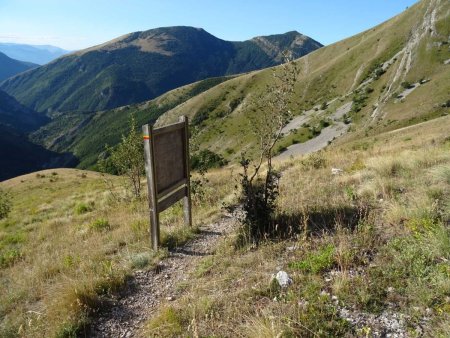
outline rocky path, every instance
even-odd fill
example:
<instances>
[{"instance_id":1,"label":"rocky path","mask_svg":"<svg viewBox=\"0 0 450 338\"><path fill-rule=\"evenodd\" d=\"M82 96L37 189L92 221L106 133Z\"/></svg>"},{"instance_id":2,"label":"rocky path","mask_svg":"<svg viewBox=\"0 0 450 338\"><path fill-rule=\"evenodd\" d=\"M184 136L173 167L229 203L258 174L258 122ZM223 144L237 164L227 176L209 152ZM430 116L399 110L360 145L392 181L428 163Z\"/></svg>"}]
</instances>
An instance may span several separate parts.
<instances>
[{"instance_id":1,"label":"rocky path","mask_svg":"<svg viewBox=\"0 0 450 338\"><path fill-rule=\"evenodd\" d=\"M171 301L179 297L182 293L177 286L180 282L187 281L188 274L195 266L201 257L214 254L215 248L219 239L229 233L235 226L235 220L228 214L216 222L202 228L200 233L195 239L183 246L171 251L168 257L159 263L156 269L148 271L136 271L121 293L106 300L109 305L94 319L88 332L86 332L86 337L136 337L143 325L151 316L160 304Z\"/></svg>"}]
</instances>

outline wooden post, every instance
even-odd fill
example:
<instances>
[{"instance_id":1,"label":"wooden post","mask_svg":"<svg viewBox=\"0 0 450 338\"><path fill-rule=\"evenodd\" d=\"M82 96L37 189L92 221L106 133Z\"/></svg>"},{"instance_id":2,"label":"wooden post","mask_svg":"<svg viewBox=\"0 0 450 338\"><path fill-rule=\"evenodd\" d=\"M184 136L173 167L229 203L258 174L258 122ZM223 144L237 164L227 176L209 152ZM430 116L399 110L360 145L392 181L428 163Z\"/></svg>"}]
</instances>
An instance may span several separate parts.
<instances>
[{"instance_id":1,"label":"wooden post","mask_svg":"<svg viewBox=\"0 0 450 338\"><path fill-rule=\"evenodd\" d=\"M184 221L187 226L192 226L192 220L191 201L190 178L190 164L189 145L188 122L188 118L185 116L181 116L179 121L185 123L184 132L185 130L185 160L186 158L185 166L187 182L186 185L186 190L187 194L183 199L183 207Z\"/></svg>"},{"instance_id":2,"label":"wooden post","mask_svg":"<svg viewBox=\"0 0 450 338\"><path fill-rule=\"evenodd\" d=\"M153 250L157 250L159 246L159 237L160 233L159 228L159 217L157 196L156 185L156 180L154 162L153 128L151 125L146 124L142 126L143 135L144 143L145 165L146 174L147 178L148 196L150 213L150 224L151 242Z\"/></svg>"}]
</instances>

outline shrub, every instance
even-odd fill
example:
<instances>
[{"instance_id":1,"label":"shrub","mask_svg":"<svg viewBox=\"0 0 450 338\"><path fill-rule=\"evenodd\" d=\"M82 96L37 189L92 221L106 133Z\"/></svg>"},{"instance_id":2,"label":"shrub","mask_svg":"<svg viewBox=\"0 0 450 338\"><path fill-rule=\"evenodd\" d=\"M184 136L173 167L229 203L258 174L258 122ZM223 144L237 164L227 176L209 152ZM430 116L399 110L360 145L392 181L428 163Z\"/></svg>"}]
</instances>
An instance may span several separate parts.
<instances>
[{"instance_id":1,"label":"shrub","mask_svg":"<svg viewBox=\"0 0 450 338\"><path fill-rule=\"evenodd\" d=\"M92 211L94 208L94 201L93 203L92 201L87 204L85 203L79 203L75 208L75 213L79 215Z\"/></svg>"},{"instance_id":2,"label":"shrub","mask_svg":"<svg viewBox=\"0 0 450 338\"><path fill-rule=\"evenodd\" d=\"M22 257L22 256L21 252L16 249L11 249L1 254L0 255L0 267L4 268L12 265L18 260Z\"/></svg>"},{"instance_id":3,"label":"shrub","mask_svg":"<svg viewBox=\"0 0 450 338\"><path fill-rule=\"evenodd\" d=\"M238 242L238 246L249 244L257 245L262 240L271 237L274 231L274 220L276 204L276 199L279 192L279 173L272 168L269 169L264 178L261 178L254 175L250 177L248 169L250 164L249 160L242 158L241 163L245 171L241 176L241 183L242 191L240 199L244 213L241 219L242 227Z\"/></svg>"},{"instance_id":4,"label":"shrub","mask_svg":"<svg viewBox=\"0 0 450 338\"><path fill-rule=\"evenodd\" d=\"M195 126L201 125L209 116L209 111L203 110L199 110L194 116L192 120L192 125Z\"/></svg>"},{"instance_id":5,"label":"shrub","mask_svg":"<svg viewBox=\"0 0 450 338\"><path fill-rule=\"evenodd\" d=\"M118 174L126 177L128 184L127 188L131 193L133 197L138 198L141 196L141 177L143 177L144 171L144 167L143 144L141 135L137 130L136 122L134 116L131 114L130 121L130 133L126 136L122 134L122 140L115 148L107 147L105 153L103 154L103 158L99 159L98 164L99 169L103 172L111 172L111 170Z\"/></svg>"},{"instance_id":6,"label":"shrub","mask_svg":"<svg viewBox=\"0 0 450 338\"><path fill-rule=\"evenodd\" d=\"M268 86L266 91L254 99L253 103L258 107L259 113L249 118L258 140L258 161L254 166L253 173L249 173L250 161L243 153L241 163L243 170L241 177L241 189L240 201L244 212L241 218L242 227L238 245L243 245L247 243L258 244L260 240L272 235L276 202L280 175L273 167L272 162L275 146L282 136L282 129L292 117L292 113L289 109L289 100L294 91L294 86L299 72L295 62L289 62L293 55L284 55L286 62L281 67L279 73L275 68L272 74L275 80L273 86ZM259 174L264 162L266 166L266 171L264 175Z\"/></svg>"},{"instance_id":7,"label":"shrub","mask_svg":"<svg viewBox=\"0 0 450 338\"><path fill-rule=\"evenodd\" d=\"M320 124L321 128L325 128L329 126L330 126L330 121L327 119L322 119L320 122Z\"/></svg>"},{"instance_id":8,"label":"shrub","mask_svg":"<svg viewBox=\"0 0 450 338\"><path fill-rule=\"evenodd\" d=\"M143 253L139 253L131 257L131 264L132 268L135 268L142 269L148 266L152 261L152 257L150 253L145 252Z\"/></svg>"},{"instance_id":9,"label":"shrub","mask_svg":"<svg viewBox=\"0 0 450 338\"><path fill-rule=\"evenodd\" d=\"M191 155L191 168L194 170L206 170L212 168L216 168L221 167L227 164L227 162L222 156L211 151L207 149L204 149L195 154Z\"/></svg>"},{"instance_id":10,"label":"shrub","mask_svg":"<svg viewBox=\"0 0 450 338\"><path fill-rule=\"evenodd\" d=\"M110 230L111 228L111 227L108 220L103 218L100 218L96 220L89 225L90 228L97 231Z\"/></svg>"},{"instance_id":11,"label":"shrub","mask_svg":"<svg viewBox=\"0 0 450 338\"><path fill-rule=\"evenodd\" d=\"M326 161L324 156L322 152L318 152L312 153L306 157L306 158L301 161L302 165L307 169L317 169L324 168L326 165Z\"/></svg>"},{"instance_id":12,"label":"shrub","mask_svg":"<svg viewBox=\"0 0 450 338\"><path fill-rule=\"evenodd\" d=\"M408 89L412 88L412 86L410 82L406 81L405 81L401 83L401 85L404 89Z\"/></svg>"},{"instance_id":13,"label":"shrub","mask_svg":"<svg viewBox=\"0 0 450 338\"><path fill-rule=\"evenodd\" d=\"M379 68L376 68L374 72L375 78L376 79L378 79L380 77L386 72L382 67L377 67Z\"/></svg>"}]
</instances>

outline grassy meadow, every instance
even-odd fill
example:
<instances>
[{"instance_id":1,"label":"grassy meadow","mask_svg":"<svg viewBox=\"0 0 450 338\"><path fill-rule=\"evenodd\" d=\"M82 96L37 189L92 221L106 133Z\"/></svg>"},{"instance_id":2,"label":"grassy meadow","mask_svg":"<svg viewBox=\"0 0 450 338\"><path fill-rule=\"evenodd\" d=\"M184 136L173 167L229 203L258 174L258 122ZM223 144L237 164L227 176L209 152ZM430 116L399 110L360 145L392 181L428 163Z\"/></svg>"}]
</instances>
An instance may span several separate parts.
<instances>
[{"instance_id":1,"label":"grassy meadow","mask_svg":"<svg viewBox=\"0 0 450 338\"><path fill-rule=\"evenodd\" d=\"M188 271L189 282L179 286L186 292L183 297L163 306L141 332L143 336L241 336L246 337L363 335L372 329L368 326L352 326L338 314L344 308L368 316L387 312L403 314L409 335L442 336L448 331L450 307L450 234L448 229L450 190L450 124L447 116L402 129L345 143L311 155L276 163L281 175L277 212L278 235L257 247L237 247L233 236L219 242L215 255L204 257L194 271ZM48 170L22 176L1 183L1 188L11 193L13 205L11 214L0 222L0 311L1 317L0 336L11 337L74 336L102 306L102 295L117 292L134 269L151 269L167 254L167 250L195 236L196 229L218 217L222 206L235 204L240 170L235 164L225 168L212 170L204 176L194 175L194 229L183 228L181 205L176 205L162 214L162 249L157 253L150 251L147 200L127 199L121 178L73 169ZM293 277L293 285L285 290L271 282L271 276L281 268ZM344 169L341 175L331 175L332 167Z\"/></svg>"},{"instance_id":2,"label":"grassy meadow","mask_svg":"<svg viewBox=\"0 0 450 338\"><path fill-rule=\"evenodd\" d=\"M161 214L161 235L162 249L158 252L152 252L150 246L148 207L146 197L134 201L126 197L121 177L103 176L99 173L72 169L57 169L43 171L18 177L1 183L0 187L11 193L13 206L10 216L0 222L0 337L32 337L72 336L88 321L89 315L102 306L102 295L117 291L133 269L149 269L167 254L167 249L181 244L193 236L200 225L211 221L221 206L222 200L231 193L230 187L224 183L228 178L223 173L210 175L208 187L198 188L194 199L194 228L183 227L182 205L176 205Z\"/></svg>"},{"instance_id":3,"label":"grassy meadow","mask_svg":"<svg viewBox=\"0 0 450 338\"><path fill-rule=\"evenodd\" d=\"M352 325L340 315L344 309L365 319L383 315L395 315L403 322L403 330L408 336L445 337L450 329L450 229L450 135L449 118L445 117L400 131L382 134L376 137L352 142L330 150L276 164L282 174L278 207L279 236L257 247L236 248L236 237L223 240L215 255L204 258L195 271L191 271L188 285L183 285L185 296L175 302L166 303L148 323L141 335L148 337L310 337L349 336L368 337L382 333L382 329L368 322ZM283 269L293 278L293 284L284 290L270 276ZM343 169L343 174L331 175L332 167Z\"/></svg>"},{"instance_id":4,"label":"grassy meadow","mask_svg":"<svg viewBox=\"0 0 450 338\"><path fill-rule=\"evenodd\" d=\"M379 318L390 317L410 337L446 337L450 331L450 134L448 25L449 2L423 0L396 17L362 33L320 49L295 61L299 71L294 94L289 105L294 117L312 109L312 117L295 132L284 136L275 150L279 151L292 144L304 142L316 136L339 108L352 101L351 111L341 119L350 123L349 132L320 152L276 162L275 166L281 175L276 216L277 232L258 246L238 245L239 232L220 241L214 254L203 258L193 271L185 271L190 280L178 286L185 295L163 305L139 332L146 337L313 337L348 336L369 337L383 334ZM151 269L168 254L168 250L193 238L200 227L220 217L223 207L236 205L241 169L238 164L242 152L255 159L257 136L249 118L258 114L254 103L273 83L273 68L237 76L209 79L176 89L148 102L101 112L69 113L58 116L47 126L34 133L31 139L58 151L71 151L80 159L79 168L93 168L106 142L113 147L128 130L129 113L134 113L139 124L151 122L161 125L178 120L180 115L188 115L198 150L210 150L230 161L228 166L193 176L194 228L183 227L182 206L177 204L163 213L161 219L161 251L151 252L147 198L133 199L127 196L123 178L85 170L65 169L45 170L0 182L0 188L8 192L12 200L11 214L0 222L0 337L75 337L104 304L104 296L119 291L134 270ZM293 284L282 290L270 277L282 269L292 277ZM420 85L406 97L399 97L404 82ZM425 29L425 18L433 20L432 29ZM341 174L333 175L332 168L342 169ZM410 66L404 64L411 54ZM416 45L412 38L420 35Z\"/></svg>"}]
</instances>

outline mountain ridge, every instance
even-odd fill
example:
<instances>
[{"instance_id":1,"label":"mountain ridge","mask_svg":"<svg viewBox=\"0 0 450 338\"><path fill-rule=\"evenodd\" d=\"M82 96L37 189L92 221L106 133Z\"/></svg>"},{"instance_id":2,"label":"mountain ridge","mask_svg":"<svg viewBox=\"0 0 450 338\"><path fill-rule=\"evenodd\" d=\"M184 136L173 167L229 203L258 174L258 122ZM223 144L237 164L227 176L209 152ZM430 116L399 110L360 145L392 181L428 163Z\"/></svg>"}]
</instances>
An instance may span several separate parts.
<instances>
[{"instance_id":1,"label":"mountain ridge","mask_svg":"<svg viewBox=\"0 0 450 338\"><path fill-rule=\"evenodd\" d=\"M297 39L292 51L296 58L322 46L316 41L303 35L290 32L288 38L282 34L271 38L284 37L282 42L270 44L272 49L280 49L267 54L255 41L232 42L219 39L202 29L184 26L175 26L130 33L103 44L64 56L25 75L4 81L0 87L25 105L39 111L48 113L72 111L97 111L145 101L156 97L172 89L207 78L246 72L279 64L281 51L292 44L293 40Z\"/></svg>"},{"instance_id":2,"label":"mountain ridge","mask_svg":"<svg viewBox=\"0 0 450 338\"><path fill-rule=\"evenodd\" d=\"M38 65L42 65L50 62L63 55L68 53L69 51L63 49L55 46L49 45L33 45L13 43L4 43L0 42L0 51L12 58L18 60L26 62L30 62Z\"/></svg>"},{"instance_id":3,"label":"mountain ridge","mask_svg":"<svg viewBox=\"0 0 450 338\"><path fill-rule=\"evenodd\" d=\"M394 75L403 68L400 63L413 32L420 28L425 13L432 11L434 2L422 1L402 14L375 27L331 45L317 50L295 61L300 71L290 107L297 122L294 132L286 133L279 145L279 150L314 140L324 127L323 136L328 135L328 142L343 142L348 139L402 127L440 116L449 108L441 107L446 101L445 91L448 86L448 66L444 62L448 58L443 47L438 47L437 42L448 34L442 20L445 9L440 2L434 36L424 35L418 48L412 50L414 57L409 73L393 82ZM53 120L51 124L67 126L66 130L77 130L77 134L67 140L57 135L72 135L62 129L56 136L52 134L50 126L37 131L32 136L33 140L56 151L72 151L80 160L80 168L92 168L99 153L103 151L103 139L112 147L120 141L120 135L127 132L127 115L134 114L138 123L152 123L157 119L157 126L177 121L180 115L188 115L192 124L199 129L198 140L201 146L217 153L232 161L239 159L240 150L246 150L251 157L255 140L245 115L252 114L251 99L273 81L272 70L268 69L223 79L217 82L204 80L196 85L202 90L191 90L193 85L189 85L175 89L151 101L97 113L89 121L87 116L71 117L62 115ZM389 97L382 105L385 112L373 120L371 116L382 97ZM400 84L405 81L415 85L406 97L398 99L405 89ZM420 84L422 77L432 81ZM340 136L344 128L349 131Z\"/></svg>"}]
</instances>

